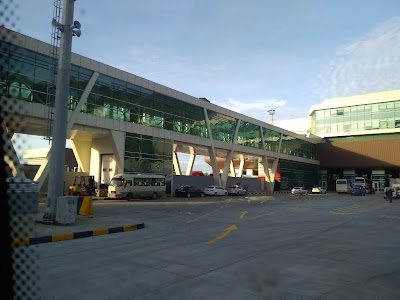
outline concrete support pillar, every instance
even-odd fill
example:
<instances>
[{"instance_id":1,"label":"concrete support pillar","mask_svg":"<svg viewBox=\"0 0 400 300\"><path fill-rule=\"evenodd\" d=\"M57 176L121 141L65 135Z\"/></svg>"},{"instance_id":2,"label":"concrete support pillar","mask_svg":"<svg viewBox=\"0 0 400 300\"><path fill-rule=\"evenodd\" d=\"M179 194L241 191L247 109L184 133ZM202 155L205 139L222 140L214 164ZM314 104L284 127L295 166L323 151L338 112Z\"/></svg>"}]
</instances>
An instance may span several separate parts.
<instances>
[{"instance_id":1,"label":"concrete support pillar","mask_svg":"<svg viewBox=\"0 0 400 300\"><path fill-rule=\"evenodd\" d=\"M240 162L238 171L238 175L236 176L241 177L242 177L244 165L245 159L244 161L244 156L242 155L239 156Z\"/></svg>"},{"instance_id":2,"label":"concrete support pillar","mask_svg":"<svg viewBox=\"0 0 400 300\"><path fill-rule=\"evenodd\" d=\"M78 163L79 169L83 172L88 172L90 175L90 165L91 155L92 141L86 141L74 139L70 140L73 152Z\"/></svg>"},{"instance_id":3,"label":"concrete support pillar","mask_svg":"<svg viewBox=\"0 0 400 300\"><path fill-rule=\"evenodd\" d=\"M234 166L233 161L231 161L230 166L230 176L232 177L236 177L235 169Z\"/></svg>"},{"instance_id":4,"label":"concrete support pillar","mask_svg":"<svg viewBox=\"0 0 400 300\"><path fill-rule=\"evenodd\" d=\"M119 173L123 173L124 167L124 163L125 143L125 132L119 131L111 130L111 135L113 143L112 142L112 147Z\"/></svg>"},{"instance_id":5,"label":"concrete support pillar","mask_svg":"<svg viewBox=\"0 0 400 300\"><path fill-rule=\"evenodd\" d=\"M172 154L173 164L174 170L176 175L181 175L182 173L181 169L178 155L176 151L177 147L177 144L174 143L173 146L173 150Z\"/></svg>"},{"instance_id":6,"label":"concrete support pillar","mask_svg":"<svg viewBox=\"0 0 400 300\"><path fill-rule=\"evenodd\" d=\"M226 186L229 172L230 167L232 163L232 160L234 152L235 151L231 150L227 153L226 159L224 165L223 171L221 175L221 184L224 188Z\"/></svg>"},{"instance_id":7,"label":"concrete support pillar","mask_svg":"<svg viewBox=\"0 0 400 300\"><path fill-rule=\"evenodd\" d=\"M190 154L190 155L187 168L186 171L186 175L189 176L191 175L193 169L194 161L195 163L196 153L194 147L189 146Z\"/></svg>"},{"instance_id":8,"label":"concrete support pillar","mask_svg":"<svg viewBox=\"0 0 400 300\"><path fill-rule=\"evenodd\" d=\"M213 175L214 185L218 185L221 186L221 178L219 175L219 170L217 161L216 156L215 150L213 146L209 147L209 154L211 165L213 171Z\"/></svg>"},{"instance_id":9,"label":"concrete support pillar","mask_svg":"<svg viewBox=\"0 0 400 300\"><path fill-rule=\"evenodd\" d=\"M13 176L17 176L22 178L26 178L24 171L20 163L20 161L16 152L13 144L11 139L12 139L13 134L9 129L3 121L1 124L3 132L3 136L2 138L4 142L3 148L5 153L5 160L6 162L9 166L13 175Z\"/></svg>"},{"instance_id":10,"label":"concrete support pillar","mask_svg":"<svg viewBox=\"0 0 400 300\"><path fill-rule=\"evenodd\" d=\"M270 166L268 162L268 158L265 154L263 157L261 162L263 166L265 177L264 179L266 184L267 190L269 192L273 192L274 188L275 177L279 159L274 159L274 160L271 166Z\"/></svg>"}]
</instances>

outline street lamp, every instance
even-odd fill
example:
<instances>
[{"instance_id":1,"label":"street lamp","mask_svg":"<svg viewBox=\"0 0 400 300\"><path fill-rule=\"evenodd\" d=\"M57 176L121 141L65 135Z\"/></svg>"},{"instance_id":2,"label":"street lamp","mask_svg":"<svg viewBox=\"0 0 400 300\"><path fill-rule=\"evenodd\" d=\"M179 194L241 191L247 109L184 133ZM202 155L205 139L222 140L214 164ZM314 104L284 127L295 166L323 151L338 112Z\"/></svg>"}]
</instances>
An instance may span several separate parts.
<instances>
[{"instance_id":1,"label":"street lamp","mask_svg":"<svg viewBox=\"0 0 400 300\"><path fill-rule=\"evenodd\" d=\"M269 110L268 111L269 115L271 115L271 124L273 124L274 117L275 111L276 110L271 109Z\"/></svg>"}]
</instances>

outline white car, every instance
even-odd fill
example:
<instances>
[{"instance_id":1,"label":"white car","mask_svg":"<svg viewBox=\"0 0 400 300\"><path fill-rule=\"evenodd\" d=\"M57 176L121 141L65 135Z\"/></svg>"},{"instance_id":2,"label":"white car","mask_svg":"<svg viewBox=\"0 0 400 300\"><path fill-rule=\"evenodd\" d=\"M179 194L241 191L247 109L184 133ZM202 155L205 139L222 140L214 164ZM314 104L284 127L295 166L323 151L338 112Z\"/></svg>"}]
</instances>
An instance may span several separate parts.
<instances>
[{"instance_id":1,"label":"white car","mask_svg":"<svg viewBox=\"0 0 400 300\"><path fill-rule=\"evenodd\" d=\"M247 194L247 190L242 187L239 185L233 185L228 188L228 194L235 195L245 195Z\"/></svg>"},{"instance_id":2,"label":"white car","mask_svg":"<svg viewBox=\"0 0 400 300\"><path fill-rule=\"evenodd\" d=\"M213 186L209 186L204 189L204 193L205 195L220 196L224 196L228 195L228 191L222 187L220 186L219 186L211 185Z\"/></svg>"},{"instance_id":3,"label":"white car","mask_svg":"<svg viewBox=\"0 0 400 300\"><path fill-rule=\"evenodd\" d=\"M316 186L318 187L313 187L312 189L312 193L315 194L315 193L322 194L326 194L326 189Z\"/></svg>"},{"instance_id":4,"label":"white car","mask_svg":"<svg viewBox=\"0 0 400 300\"><path fill-rule=\"evenodd\" d=\"M293 187L291 191L291 194L294 195L308 195L308 190L304 189L301 187Z\"/></svg>"}]
</instances>

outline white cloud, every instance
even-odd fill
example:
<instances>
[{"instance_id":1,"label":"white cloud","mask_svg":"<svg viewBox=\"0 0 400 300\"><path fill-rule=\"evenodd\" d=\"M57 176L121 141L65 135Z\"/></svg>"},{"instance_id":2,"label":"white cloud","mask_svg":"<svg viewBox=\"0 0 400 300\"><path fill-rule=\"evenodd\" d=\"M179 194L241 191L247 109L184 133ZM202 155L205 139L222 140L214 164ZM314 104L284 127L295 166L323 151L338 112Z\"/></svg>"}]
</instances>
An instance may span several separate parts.
<instances>
[{"instance_id":1,"label":"white cloud","mask_svg":"<svg viewBox=\"0 0 400 300\"><path fill-rule=\"evenodd\" d=\"M251 117L262 121L266 121L270 119L268 112L268 110L272 109L281 108L285 107L287 103L286 100L276 99L261 99L255 100L230 98L226 101L219 101L218 104L219 105L226 108Z\"/></svg>"},{"instance_id":2,"label":"white cloud","mask_svg":"<svg viewBox=\"0 0 400 300\"><path fill-rule=\"evenodd\" d=\"M399 89L400 85L400 17L395 17L382 24L362 37L348 44L338 47L336 54L327 67L325 74L321 74L318 78L317 91L323 99L377 92L388 90Z\"/></svg>"}]
</instances>

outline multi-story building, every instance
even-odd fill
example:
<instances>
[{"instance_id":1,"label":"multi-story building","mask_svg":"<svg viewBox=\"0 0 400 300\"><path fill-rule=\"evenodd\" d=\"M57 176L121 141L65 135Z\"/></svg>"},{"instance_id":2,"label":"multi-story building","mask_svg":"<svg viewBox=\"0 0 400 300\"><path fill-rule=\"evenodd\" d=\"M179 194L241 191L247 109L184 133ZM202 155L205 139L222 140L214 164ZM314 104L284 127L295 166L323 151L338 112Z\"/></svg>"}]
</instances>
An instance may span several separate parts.
<instances>
[{"instance_id":1,"label":"multi-story building","mask_svg":"<svg viewBox=\"0 0 400 300\"><path fill-rule=\"evenodd\" d=\"M335 180L340 177L352 180L357 176L363 176L372 182L376 190L382 191L389 183L389 178L400 178L400 90L381 92L326 100L320 104L312 106L309 112L310 127L308 132L324 138L325 142L317 146L321 164L320 180L327 181L327 186L333 188Z\"/></svg>"},{"instance_id":2,"label":"multi-story building","mask_svg":"<svg viewBox=\"0 0 400 300\"><path fill-rule=\"evenodd\" d=\"M161 173L167 176L169 192L173 190L173 175L190 175L196 155L204 156L212 167L213 173L221 176L213 176L214 184L227 186L230 177L241 177L245 175L262 178L264 186L257 182L253 188L271 190L275 188L289 189L297 185L309 187L317 183L319 164L316 145L323 140L317 137L309 138L235 112L212 103L203 98L194 97L77 54L72 54L68 108L67 138L70 142L80 170L94 175L97 182L102 183L114 173L133 172ZM53 46L21 34L0 27L0 54L1 59L0 82L0 93L6 126L14 133L20 132L42 136L48 135L53 119L58 117L53 115L54 97L54 67L56 58ZM178 152L190 154L189 164L186 171L181 171ZM34 179L44 183L47 159ZM275 179L279 181L279 185L275 185Z\"/></svg>"}]
</instances>

